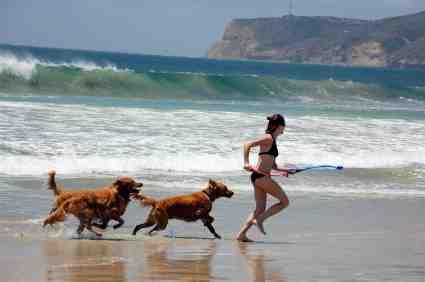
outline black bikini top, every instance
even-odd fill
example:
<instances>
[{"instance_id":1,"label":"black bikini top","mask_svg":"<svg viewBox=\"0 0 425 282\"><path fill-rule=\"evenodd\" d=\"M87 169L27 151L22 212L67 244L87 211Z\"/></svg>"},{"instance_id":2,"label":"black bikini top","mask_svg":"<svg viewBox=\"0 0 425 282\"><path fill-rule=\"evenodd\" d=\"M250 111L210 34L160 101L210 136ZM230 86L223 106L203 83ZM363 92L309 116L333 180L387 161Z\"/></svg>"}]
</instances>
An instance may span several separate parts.
<instances>
[{"instance_id":1,"label":"black bikini top","mask_svg":"<svg viewBox=\"0 0 425 282\"><path fill-rule=\"evenodd\" d=\"M272 135L273 141L273 143L271 147L268 151L258 153L260 154L258 155L262 155L266 154L271 155L275 157L279 156L278 155L278 151L277 146L275 140Z\"/></svg>"}]
</instances>

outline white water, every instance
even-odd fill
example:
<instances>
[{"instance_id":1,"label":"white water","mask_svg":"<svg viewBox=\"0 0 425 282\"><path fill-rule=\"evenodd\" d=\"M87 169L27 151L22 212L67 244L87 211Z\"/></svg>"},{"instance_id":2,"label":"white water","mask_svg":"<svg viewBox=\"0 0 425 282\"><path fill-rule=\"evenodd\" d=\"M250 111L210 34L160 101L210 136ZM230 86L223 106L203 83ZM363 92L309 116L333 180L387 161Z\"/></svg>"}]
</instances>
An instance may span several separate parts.
<instances>
[{"instance_id":1,"label":"white water","mask_svg":"<svg viewBox=\"0 0 425 282\"><path fill-rule=\"evenodd\" d=\"M60 67L77 68L85 71L106 70L118 72L132 72L128 69L119 69L114 65L109 63L102 66L92 62L80 59L75 59L70 62L53 62L45 61L35 58L29 54L22 58L18 58L13 54L8 52L2 51L0 54L0 73L7 72L12 74L23 78L29 80L37 71L37 66L52 67Z\"/></svg>"},{"instance_id":2,"label":"white water","mask_svg":"<svg viewBox=\"0 0 425 282\"><path fill-rule=\"evenodd\" d=\"M3 137L0 142L0 153L2 160L0 167L1 174L14 175L44 175L47 169L54 167L64 174L73 174L97 172L119 173L124 171L137 173L146 170L160 170L182 172L239 172L242 165L242 144L248 140L261 136L265 123L263 116L259 114L232 112L210 112L194 110L169 110L119 107L95 107L80 105L67 105L0 101L0 133ZM425 166L425 127L422 121L408 121L397 119L336 118L312 116L289 116L287 131L279 139L280 163L342 165L348 168L394 168L416 165ZM254 151L251 158L253 163L256 159Z\"/></svg>"}]
</instances>

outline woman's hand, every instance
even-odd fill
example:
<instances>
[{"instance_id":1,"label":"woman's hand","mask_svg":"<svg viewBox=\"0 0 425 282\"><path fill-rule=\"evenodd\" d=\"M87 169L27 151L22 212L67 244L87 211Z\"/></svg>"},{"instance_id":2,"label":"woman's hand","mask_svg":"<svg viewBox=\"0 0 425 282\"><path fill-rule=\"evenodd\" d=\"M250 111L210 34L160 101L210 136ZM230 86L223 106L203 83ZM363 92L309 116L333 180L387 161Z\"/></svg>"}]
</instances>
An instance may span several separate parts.
<instances>
[{"instance_id":1,"label":"woman's hand","mask_svg":"<svg viewBox=\"0 0 425 282\"><path fill-rule=\"evenodd\" d=\"M254 170L253 169L252 167L249 163L245 163L243 167L245 170L250 172Z\"/></svg>"},{"instance_id":2,"label":"woman's hand","mask_svg":"<svg viewBox=\"0 0 425 282\"><path fill-rule=\"evenodd\" d=\"M282 176L289 177L289 171L284 169L282 169L278 171L280 172Z\"/></svg>"},{"instance_id":3,"label":"woman's hand","mask_svg":"<svg viewBox=\"0 0 425 282\"><path fill-rule=\"evenodd\" d=\"M282 176L290 177L288 176L296 173L296 169L294 168L275 168L274 170L278 171Z\"/></svg>"}]
</instances>

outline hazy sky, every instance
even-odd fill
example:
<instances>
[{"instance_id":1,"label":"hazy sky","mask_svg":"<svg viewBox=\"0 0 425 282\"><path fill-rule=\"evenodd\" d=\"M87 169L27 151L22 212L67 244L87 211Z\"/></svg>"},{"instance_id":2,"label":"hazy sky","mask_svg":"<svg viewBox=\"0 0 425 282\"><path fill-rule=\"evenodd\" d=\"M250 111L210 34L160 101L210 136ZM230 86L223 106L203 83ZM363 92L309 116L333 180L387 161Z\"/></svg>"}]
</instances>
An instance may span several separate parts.
<instances>
[{"instance_id":1,"label":"hazy sky","mask_svg":"<svg viewBox=\"0 0 425 282\"><path fill-rule=\"evenodd\" d=\"M289 0L137 0L0 0L0 43L4 43L65 48L88 49L137 53L200 57L205 55L210 45L221 37L226 23L235 18L278 17L288 13ZM310 16L332 16L371 19L408 14L425 10L425 0L293 0L294 14Z\"/></svg>"}]
</instances>

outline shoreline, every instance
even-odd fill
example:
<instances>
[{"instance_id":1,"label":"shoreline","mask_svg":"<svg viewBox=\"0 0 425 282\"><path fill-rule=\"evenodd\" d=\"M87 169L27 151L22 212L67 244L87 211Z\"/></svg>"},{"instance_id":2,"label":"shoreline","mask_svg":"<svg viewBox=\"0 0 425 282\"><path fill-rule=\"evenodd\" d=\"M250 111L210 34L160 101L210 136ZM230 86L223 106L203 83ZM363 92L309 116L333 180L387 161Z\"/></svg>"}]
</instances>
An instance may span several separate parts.
<instances>
[{"instance_id":1,"label":"shoreline","mask_svg":"<svg viewBox=\"0 0 425 282\"><path fill-rule=\"evenodd\" d=\"M237 281L384 281L422 281L425 270L425 225L423 221L424 199L371 199L357 198L353 199L333 198L329 199L290 195L291 204L289 208L264 224L269 235L263 236L253 227L249 234L256 243L241 243L232 239L253 205L250 193L243 193L234 201L217 200L211 214L217 219L214 225L225 240L214 240L202 224L172 221L166 230L151 237L141 233L134 237L130 235L131 228L146 216L149 210L132 205L125 217L126 223L122 229L108 231L101 240L93 240L90 235L85 234L82 239L76 239L74 233L77 223L71 218L55 231L43 231L37 222L30 224L20 223L21 237L18 231L13 237L13 224L4 224L0 236L0 246L3 251L0 256L2 273L6 273L5 281L86 281L91 278L106 281L216 281L226 280Z\"/></svg>"}]
</instances>

